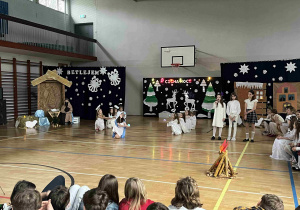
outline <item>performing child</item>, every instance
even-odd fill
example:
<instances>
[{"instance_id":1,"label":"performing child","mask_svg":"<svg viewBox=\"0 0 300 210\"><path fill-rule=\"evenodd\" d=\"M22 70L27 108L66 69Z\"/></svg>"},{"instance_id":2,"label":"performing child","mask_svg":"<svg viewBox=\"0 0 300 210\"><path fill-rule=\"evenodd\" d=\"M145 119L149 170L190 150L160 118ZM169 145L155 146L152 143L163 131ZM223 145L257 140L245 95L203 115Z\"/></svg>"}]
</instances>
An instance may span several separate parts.
<instances>
[{"instance_id":1,"label":"performing child","mask_svg":"<svg viewBox=\"0 0 300 210\"><path fill-rule=\"evenodd\" d=\"M229 121L229 125L228 136L227 140L230 140L235 141L236 139L237 126L237 122L239 118L240 112L241 112L240 103L238 100L237 96L235 92L232 92L230 98L231 99L228 103L227 106L227 110L226 110L228 117ZM231 137L232 125L233 127L233 134L231 139Z\"/></svg>"},{"instance_id":2,"label":"performing child","mask_svg":"<svg viewBox=\"0 0 300 210\"><path fill-rule=\"evenodd\" d=\"M249 90L248 93L248 99L245 100L244 121L245 119L246 125L246 138L242 141L245 142L249 141L249 125L250 123L252 128L251 137L251 142L254 142L255 128L255 123L257 123L258 122L256 112L255 112L257 105L258 100L256 99L255 98L254 92L253 90Z\"/></svg>"},{"instance_id":3,"label":"performing child","mask_svg":"<svg viewBox=\"0 0 300 210\"><path fill-rule=\"evenodd\" d=\"M219 128L219 133L218 140L221 140L222 129L224 125L224 123L226 116L226 105L223 101L221 94L217 94L217 99L214 103L213 106L214 112L214 116L212 124L213 128L213 135L211 139L211 140L215 140L215 136L217 128Z\"/></svg>"}]
</instances>

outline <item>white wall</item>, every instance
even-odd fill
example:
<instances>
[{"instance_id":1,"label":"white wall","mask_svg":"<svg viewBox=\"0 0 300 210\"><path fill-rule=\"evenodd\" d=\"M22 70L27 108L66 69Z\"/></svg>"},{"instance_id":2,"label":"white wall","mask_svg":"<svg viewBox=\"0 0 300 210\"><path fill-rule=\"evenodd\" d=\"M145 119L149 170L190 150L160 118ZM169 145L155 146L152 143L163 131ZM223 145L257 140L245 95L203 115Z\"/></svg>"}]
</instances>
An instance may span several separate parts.
<instances>
[{"instance_id":1,"label":"white wall","mask_svg":"<svg viewBox=\"0 0 300 210\"><path fill-rule=\"evenodd\" d=\"M142 77L165 77L220 76L220 62L227 62L266 60L299 58L300 46L300 24L299 1L295 0L284 1L280 0L197 0L140 0L136 2L132 0L72 0L71 5L71 14L75 23L94 22L94 28L95 38L103 45L96 50L99 63L82 63L76 65L118 65L127 66L126 110L129 115L142 115ZM160 46L177 46L179 45L196 45L197 51L196 57L197 61L196 67L188 68L182 68L176 73L170 68L160 68ZM87 14L87 19L79 19L79 14Z\"/></svg>"},{"instance_id":2,"label":"white wall","mask_svg":"<svg viewBox=\"0 0 300 210\"><path fill-rule=\"evenodd\" d=\"M73 31L73 26L72 21L70 17L70 15L48 8L44 6L28 0L1 0L7 2L8 2L9 11L9 15L15 17L30 21L48 26L56 28L67 31Z\"/></svg>"}]
</instances>

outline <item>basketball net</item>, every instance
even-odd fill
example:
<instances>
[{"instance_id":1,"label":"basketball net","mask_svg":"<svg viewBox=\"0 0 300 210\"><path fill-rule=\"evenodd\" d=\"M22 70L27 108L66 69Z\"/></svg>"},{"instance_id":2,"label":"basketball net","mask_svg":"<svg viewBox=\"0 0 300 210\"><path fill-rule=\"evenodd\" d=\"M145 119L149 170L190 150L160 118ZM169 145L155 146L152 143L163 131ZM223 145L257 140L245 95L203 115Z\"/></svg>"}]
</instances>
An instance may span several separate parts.
<instances>
[{"instance_id":1,"label":"basketball net","mask_svg":"<svg viewBox=\"0 0 300 210\"><path fill-rule=\"evenodd\" d=\"M178 70L181 64L179 63L172 63L171 65L174 72L178 72Z\"/></svg>"}]
</instances>

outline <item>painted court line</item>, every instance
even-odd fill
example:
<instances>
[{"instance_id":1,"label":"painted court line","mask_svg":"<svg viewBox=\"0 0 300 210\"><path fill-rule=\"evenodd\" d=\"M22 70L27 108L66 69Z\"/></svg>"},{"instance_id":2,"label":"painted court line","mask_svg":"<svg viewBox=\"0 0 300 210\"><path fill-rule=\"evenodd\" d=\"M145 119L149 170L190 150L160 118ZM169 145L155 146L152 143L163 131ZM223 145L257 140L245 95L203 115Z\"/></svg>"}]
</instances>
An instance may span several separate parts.
<instances>
[{"instance_id":1,"label":"painted court line","mask_svg":"<svg viewBox=\"0 0 300 210\"><path fill-rule=\"evenodd\" d=\"M294 201L295 208L297 208L299 204L298 205L298 200L295 186L293 177L292 170L290 162L286 162L288 163L288 167L289 171L290 179L292 189Z\"/></svg>"},{"instance_id":2,"label":"painted court line","mask_svg":"<svg viewBox=\"0 0 300 210\"><path fill-rule=\"evenodd\" d=\"M130 156L112 155L97 154L91 153L72 152L63 151L51 150L33 149L27 148L9 147L0 147L0 149L12 149L23 150L34 151L47 152L54 153L69 154L76 155L74 154L81 155L93 156L106 157L121 158L130 159L147 160L151 160L176 163L183 163L201 165L211 165L211 163L192 162L186 161L172 160L164 159L152 158L134 157ZM241 167L239 168L254 170L260 170L276 172L286 172L288 171L272 170L268 169L252 168L245 167ZM236 166L234 167L238 168L240 167Z\"/></svg>"},{"instance_id":3,"label":"painted court line","mask_svg":"<svg viewBox=\"0 0 300 210\"><path fill-rule=\"evenodd\" d=\"M232 180L233 179L229 179L226 183L225 187L224 187L220 196L214 208L214 210L218 210L221 203L224 197L226 192L227 192L229 186ZM247 148L249 144L249 141L248 141L243 150L237 162L234 167L234 170L235 172L237 168Z\"/></svg>"},{"instance_id":4,"label":"painted court line","mask_svg":"<svg viewBox=\"0 0 300 210\"><path fill-rule=\"evenodd\" d=\"M120 144L120 145L108 143L94 142L89 142L85 141L85 142L80 141L76 141L72 140L73 141L68 140L64 140L48 139L29 138L28 138L26 139L29 140L46 141L64 142L75 143L84 144L82 143L91 144L107 145L114 146L122 146L137 147L141 147L158 148L175 149L184 150L201 151L209 151L216 152L216 150L208 150L200 149L176 147L158 146L143 145L125 144ZM249 153L245 153L245 154L250 155L254 155L269 156L269 154L250 153ZM229 152L231 153L240 154L240 152Z\"/></svg>"},{"instance_id":5,"label":"painted court line","mask_svg":"<svg viewBox=\"0 0 300 210\"><path fill-rule=\"evenodd\" d=\"M59 172L56 170L52 170L40 168L28 167L20 166L8 165L0 164L0 167L20 168L25 169L30 169L39 171L54 172ZM176 183L163 181L154 180L144 179L140 179L147 182L161 183L164 184L176 185ZM263 195L268 193L258 193L245 191L233 190L228 190L228 192L244 193L246 194ZM74 172L69 172L67 173L81 175L92 176L101 177L105 175L100 174L93 174ZM220 191L222 190L221 188L217 188L202 186L197 186L200 188L214 190ZM292 197L285 196L281 195L278 195L278 196L283 198L292 199ZM119 179L128 179L128 177L115 176Z\"/></svg>"}]
</instances>

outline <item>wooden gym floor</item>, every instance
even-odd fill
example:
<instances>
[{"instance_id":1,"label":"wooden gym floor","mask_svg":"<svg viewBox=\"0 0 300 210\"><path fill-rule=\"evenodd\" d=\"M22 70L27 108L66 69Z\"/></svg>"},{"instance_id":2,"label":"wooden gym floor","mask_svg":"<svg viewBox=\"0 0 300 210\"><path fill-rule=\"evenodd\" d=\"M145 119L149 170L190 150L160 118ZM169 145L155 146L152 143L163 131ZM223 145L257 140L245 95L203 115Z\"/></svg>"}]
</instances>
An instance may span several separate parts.
<instances>
[{"instance_id":1,"label":"wooden gym floor","mask_svg":"<svg viewBox=\"0 0 300 210\"><path fill-rule=\"evenodd\" d=\"M67 174L74 178L76 184L89 186L91 188L97 187L100 178L105 174L113 174L118 178L120 199L124 198L124 185L127 178L132 177L138 177L143 180L150 199L161 202L168 206L174 195L176 181L181 177L192 176L198 182L201 200L204 209L232 209L238 205L251 206L256 205L263 194L270 193L280 196L284 202L285 209L294 209L298 201L296 192L300 190L300 172L291 171L286 161L278 161L270 158L274 138L262 136L260 129L256 130L255 143L244 143L244 128L238 126L237 141L230 142L228 150L230 160L233 166L238 165L237 170L238 174L237 178L230 180L207 177L205 173L214 162L218 156L219 147L222 141L211 141L211 120L198 120L196 129L190 133L179 136L172 136L170 128L165 127L167 122L157 118L146 118L139 116L129 116L126 121L132 125L126 132L126 139L118 140L111 139L111 129L98 133L94 132L94 121L81 120L81 124L56 128L39 128L36 133L14 128L12 122L5 126L0 126L0 168L1 172L0 185L0 203L9 202L9 197L16 182L23 179L34 182L40 190L57 175L63 175L66 179L67 185L71 185L71 179ZM227 137L228 129L226 126L223 130L223 138Z\"/></svg>"}]
</instances>

